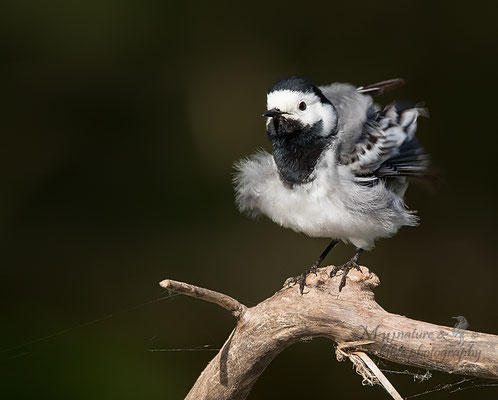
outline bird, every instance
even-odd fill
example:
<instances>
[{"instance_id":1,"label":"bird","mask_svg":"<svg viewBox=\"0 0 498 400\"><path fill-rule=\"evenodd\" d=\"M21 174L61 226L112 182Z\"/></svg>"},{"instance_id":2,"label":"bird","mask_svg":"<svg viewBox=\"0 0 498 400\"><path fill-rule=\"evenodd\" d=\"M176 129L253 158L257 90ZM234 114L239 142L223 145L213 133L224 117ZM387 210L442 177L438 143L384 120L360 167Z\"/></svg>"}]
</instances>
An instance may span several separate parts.
<instances>
[{"instance_id":1,"label":"bird","mask_svg":"<svg viewBox=\"0 0 498 400\"><path fill-rule=\"evenodd\" d=\"M314 237L331 239L330 243L310 268L298 277L292 278L291 283L299 283L301 295L304 291L306 276L310 273L315 273L332 248L341 241L356 246L355 255L346 263L333 268L329 274L332 278L342 271L339 293L346 284L347 273L354 268L361 271L358 262L362 252L373 249L376 239L392 237L402 226L415 226L419 223L417 213L408 209L404 201L409 178L426 176L430 159L415 137L418 116L427 116L427 111L418 103L393 102L384 107L375 104L372 98L404 85L405 80L398 78L358 87L348 83L334 83L319 87L302 77L283 78L271 85L267 93L267 110L262 114L266 119L266 132L272 147L271 153L261 149L235 163L234 184L236 205L240 211L252 217L265 216L281 226Z\"/></svg>"}]
</instances>

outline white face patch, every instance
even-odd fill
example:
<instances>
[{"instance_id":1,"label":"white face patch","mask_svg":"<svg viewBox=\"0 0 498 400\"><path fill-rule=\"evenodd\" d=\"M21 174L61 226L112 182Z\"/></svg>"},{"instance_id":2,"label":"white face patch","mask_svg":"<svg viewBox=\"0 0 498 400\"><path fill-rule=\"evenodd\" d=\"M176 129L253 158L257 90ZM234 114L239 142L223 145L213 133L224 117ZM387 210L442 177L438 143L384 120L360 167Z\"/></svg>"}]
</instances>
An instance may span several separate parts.
<instances>
[{"instance_id":1,"label":"white face patch","mask_svg":"<svg viewBox=\"0 0 498 400\"><path fill-rule=\"evenodd\" d=\"M300 120L304 125L313 125L319 121L323 121L323 136L329 134L331 130L335 128L337 119L334 109L331 105L322 103L316 94L311 92L307 93L287 89L270 92L267 97L267 110L278 109L283 112L287 113L284 117L290 119ZM300 110L299 105L303 102L307 105L304 110Z\"/></svg>"}]
</instances>

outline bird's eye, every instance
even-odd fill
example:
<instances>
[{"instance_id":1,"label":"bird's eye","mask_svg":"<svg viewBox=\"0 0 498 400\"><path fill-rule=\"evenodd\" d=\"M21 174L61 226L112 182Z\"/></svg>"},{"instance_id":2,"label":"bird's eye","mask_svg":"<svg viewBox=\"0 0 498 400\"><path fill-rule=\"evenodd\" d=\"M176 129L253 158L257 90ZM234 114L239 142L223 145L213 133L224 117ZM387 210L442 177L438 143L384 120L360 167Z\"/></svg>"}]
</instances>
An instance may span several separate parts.
<instances>
[{"instance_id":1,"label":"bird's eye","mask_svg":"<svg viewBox=\"0 0 498 400\"><path fill-rule=\"evenodd\" d=\"M298 107L300 107L298 108L302 111L306 110L307 106L305 102L300 102Z\"/></svg>"}]
</instances>

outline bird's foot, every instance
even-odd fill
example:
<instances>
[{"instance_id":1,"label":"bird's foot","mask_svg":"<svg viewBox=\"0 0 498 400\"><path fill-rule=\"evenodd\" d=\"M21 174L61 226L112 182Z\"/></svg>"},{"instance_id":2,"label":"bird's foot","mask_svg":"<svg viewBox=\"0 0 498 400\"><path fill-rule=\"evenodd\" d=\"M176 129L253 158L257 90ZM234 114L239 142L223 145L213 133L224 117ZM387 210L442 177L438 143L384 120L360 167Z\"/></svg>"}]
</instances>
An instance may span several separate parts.
<instances>
[{"instance_id":1,"label":"bird's foot","mask_svg":"<svg viewBox=\"0 0 498 400\"><path fill-rule=\"evenodd\" d=\"M361 272L361 269L355 258L353 258L346 263L342 265L338 266L336 266L331 270L330 275L331 278L335 277L338 271L343 271L343 273L341 281L339 285L339 293L346 284L346 277L350 270L354 268Z\"/></svg>"},{"instance_id":2,"label":"bird's foot","mask_svg":"<svg viewBox=\"0 0 498 400\"><path fill-rule=\"evenodd\" d=\"M288 287L294 286L294 285L298 284L299 286L301 295L303 294L305 286L306 286L306 276L308 275L309 271L309 269L299 276L288 278L284 285Z\"/></svg>"},{"instance_id":3,"label":"bird's foot","mask_svg":"<svg viewBox=\"0 0 498 400\"><path fill-rule=\"evenodd\" d=\"M317 276L318 269L320 265L330 251L339 241L338 239L333 239L312 266L302 274L298 276L287 279L283 286L290 287L292 285L299 284L300 289L300 293L303 294L306 283L306 279L309 274L312 273Z\"/></svg>"},{"instance_id":4,"label":"bird's foot","mask_svg":"<svg viewBox=\"0 0 498 400\"><path fill-rule=\"evenodd\" d=\"M287 285L287 287L294 286L295 284L299 284L300 291L301 295L304 293L304 289L306 285L306 279L309 274L312 273L315 275L317 275L318 266L315 262L312 267L301 274L301 275L287 279L287 280L284 285Z\"/></svg>"},{"instance_id":5,"label":"bird's foot","mask_svg":"<svg viewBox=\"0 0 498 400\"><path fill-rule=\"evenodd\" d=\"M317 260L306 273L310 273L310 272L314 274L315 276L317 275L317 271L320 264L319 260L318 262Z\"/></svg>"}]
</instances>

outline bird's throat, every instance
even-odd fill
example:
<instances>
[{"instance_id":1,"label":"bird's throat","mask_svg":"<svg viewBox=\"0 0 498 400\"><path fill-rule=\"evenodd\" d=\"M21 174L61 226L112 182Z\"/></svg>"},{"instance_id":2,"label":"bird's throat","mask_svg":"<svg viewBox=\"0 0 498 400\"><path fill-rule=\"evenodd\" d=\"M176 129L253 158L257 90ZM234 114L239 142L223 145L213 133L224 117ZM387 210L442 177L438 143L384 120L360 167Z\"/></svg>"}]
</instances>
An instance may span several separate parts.
<instances>
[{"instance_id":1,"label":"bird's throat","mask_svg":"<svg viewBox=\"0 0 498 400\"><path fill-rule=\"evenodd\" d=\"M268 127L268 134L273 146L273 156L277 166L282 181L287 185L291 186L303 184L312 181L314 177L313 172L319 158L331 141L330 137L326 137L319 135L322 128L322 122L307 127L299 126L290 127L285 125L281 120L276 124L270 123Z\"/></svg>"}]
</instances>

